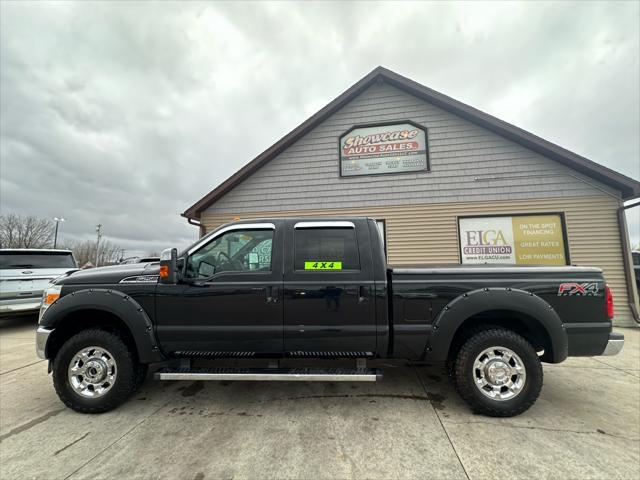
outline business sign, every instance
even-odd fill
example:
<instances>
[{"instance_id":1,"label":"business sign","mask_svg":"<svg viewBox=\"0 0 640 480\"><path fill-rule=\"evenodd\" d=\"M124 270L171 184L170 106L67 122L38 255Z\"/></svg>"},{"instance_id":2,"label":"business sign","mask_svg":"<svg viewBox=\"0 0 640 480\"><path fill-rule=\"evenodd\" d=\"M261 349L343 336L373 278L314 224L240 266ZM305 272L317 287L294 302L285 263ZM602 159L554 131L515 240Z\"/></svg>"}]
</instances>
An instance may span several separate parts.
<instances>
[{"instance_id":1,"label":"business sign","mask_svg":"<svg viewBox=\"0 0 640 480\"><path fill-rule=\"evenodd\" d=\"M568 264L566 252L566 240L564 233L563 218L558 214L548 214L544 215L521 215L507 216L459 218L459 239L462 264L505 264L528 265L564 265Z\"/></svg>"},{"instance_id":2,"label":"business sign","mask_svg":"<svg viewBox=\"0 0 640 480\"><path fill-rule=\"evenodd\" d=\"M428 166L426 130L410 123L402 123L361 127L351 130L341 137L339 141L341 176L351 176L396 173L427 170Z\"/></svg>"}]
</instances>

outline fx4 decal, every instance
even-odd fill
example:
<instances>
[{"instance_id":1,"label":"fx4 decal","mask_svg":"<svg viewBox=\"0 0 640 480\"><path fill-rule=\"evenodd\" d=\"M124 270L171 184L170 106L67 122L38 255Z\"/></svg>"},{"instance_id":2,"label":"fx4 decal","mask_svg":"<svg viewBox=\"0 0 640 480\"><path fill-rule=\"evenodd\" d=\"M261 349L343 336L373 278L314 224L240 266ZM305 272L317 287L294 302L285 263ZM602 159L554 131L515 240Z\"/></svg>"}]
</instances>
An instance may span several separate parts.
<instances>
[{"instance_id":1,"label":"fx4 decal","mask_svg":"<svg viewBox=\"0 0 640 480\"><path fill-rule=\"evenodd\" d=\"M598 283L560 283L557 295L560 296L596 296L598 293Z\"/></svg>"}]
</instances>

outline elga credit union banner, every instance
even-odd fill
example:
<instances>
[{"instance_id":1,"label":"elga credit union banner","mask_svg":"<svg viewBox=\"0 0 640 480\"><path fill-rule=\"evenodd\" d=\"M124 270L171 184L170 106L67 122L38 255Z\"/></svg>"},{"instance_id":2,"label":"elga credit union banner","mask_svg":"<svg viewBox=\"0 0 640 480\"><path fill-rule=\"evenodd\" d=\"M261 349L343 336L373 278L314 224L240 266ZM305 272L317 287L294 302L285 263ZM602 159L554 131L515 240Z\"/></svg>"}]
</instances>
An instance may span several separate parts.
<instances>
[{"instance_id":1,"label":"elga credit union banner","mask_svg":"<svg viewBox=\"0 0 640 480\"><path fill-rule=\"evenodd\" d=\"M519 215L515 216L459 218L459 227L461 258L463 264L505 264L528 265L566 265L565 240L561 215Z\"/></svg>"},{"instance_id":2,"label":"elga credit union banner","mask_svg":"<svg viewBox=\"0 0 640 480\"><path fill-rule=\"evenodd\" d=\"M395 173L426 170L428 165L427 156L427 142L425 130L409 123L382 125L356 128L343 135L340 139L340 153L341 175L348 176Z\"/></svg>"}]
</instances>

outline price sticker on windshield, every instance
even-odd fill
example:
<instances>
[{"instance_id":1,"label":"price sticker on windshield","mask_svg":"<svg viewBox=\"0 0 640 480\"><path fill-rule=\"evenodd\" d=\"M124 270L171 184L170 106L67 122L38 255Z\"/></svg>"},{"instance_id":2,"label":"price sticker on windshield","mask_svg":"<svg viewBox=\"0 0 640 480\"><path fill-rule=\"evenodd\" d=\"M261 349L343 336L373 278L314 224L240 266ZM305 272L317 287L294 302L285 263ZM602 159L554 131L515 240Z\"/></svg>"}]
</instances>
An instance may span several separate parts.
<instances>
[{"instance_id":1,"label":"price sticker on windshield","mask_svg":"<svg viewBox=\"0 0 640 480\"><path fill-rule=\"evenodd\" d=\"M304 270L342 270L342 262L330 261L306 261L304 265Z\"/></svg>"}]
</instances>

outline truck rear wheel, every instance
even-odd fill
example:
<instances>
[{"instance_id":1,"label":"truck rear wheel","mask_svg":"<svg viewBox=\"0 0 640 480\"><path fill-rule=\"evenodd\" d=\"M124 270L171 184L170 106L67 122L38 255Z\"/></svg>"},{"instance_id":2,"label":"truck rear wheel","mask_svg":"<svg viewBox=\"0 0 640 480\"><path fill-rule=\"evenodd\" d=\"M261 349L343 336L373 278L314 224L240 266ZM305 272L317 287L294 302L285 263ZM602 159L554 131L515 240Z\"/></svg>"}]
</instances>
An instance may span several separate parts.
<instances>
[{"instance_id":1,"label":"truck rear wheel","mask_svg":"<svg viewBox=\"0 0 640 480\"><path fill-rule=\"evenodd\" d=\"M135 379L134 392L137 392L143 385L147 375L148 371L148 364L137 364L135 370Z\"/></svg>"},{"instance_id":2,"label":"truck rear wheel","mask_svg":"<svg viewBox=\"0 0 640 480\"><path fill-rule=\"evenodd\" d=\"M102 413L113 409L125 401L135 389L140 380L139 367L123 339L115 333L99 329L89 329L81 332L68 339L62 346L55 358L53 366L53 381L56 392L63 403L70 408L81 413Z\"/></svg>"},{"instance_id":3,"label":"truck rear wheel","mask_svg":"<svg viewBox=\"0 0 640 480\"><path fill-rule=\"evenodd\" d=\"M509 330L498 328L482 331L470 337L459 350L455 363L455 386L462 397L475 411L489 416L508 417L521 414L534 404L541 390L543 379L542 365L536 351L526 339Z\"/></svg>"}]
</instances>

